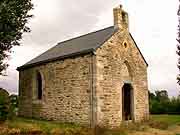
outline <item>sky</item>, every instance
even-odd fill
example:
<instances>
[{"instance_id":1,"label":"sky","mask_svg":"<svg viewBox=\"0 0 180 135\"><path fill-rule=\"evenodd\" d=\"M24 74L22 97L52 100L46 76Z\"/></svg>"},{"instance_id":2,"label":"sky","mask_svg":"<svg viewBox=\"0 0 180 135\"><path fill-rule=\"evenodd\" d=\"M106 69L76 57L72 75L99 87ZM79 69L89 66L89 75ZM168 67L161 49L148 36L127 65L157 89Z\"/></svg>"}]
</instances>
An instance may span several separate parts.
<instances>
[{"instance_id":1,"label":"sky","mask_svg":"<svg viewBox=\"0 0 180 135\"><path fill-rule=\"evenodd\" d=\"M158 90L168 90L169 96L178 96L180 87L177 84L176 77L178 73L177 65L176 44L178 17L177 19L178 0L107 0L33 0L34 6L34 10L30 12L35 16L29 21L28 26L32 29L31 33L25 33L21 42L22 46L14 47L9 62L10 66L6 71L7 77L0 76L0 87L7 89L11 93L18 93L18 73L16 69L48 49L54 46L59 42L91 32L105 28L113 25L113 9L122 3L123 7L129 14L130 31L149 65L148 70L148 80L149 90L153 91Z\"/></svg>"}]
</instances>

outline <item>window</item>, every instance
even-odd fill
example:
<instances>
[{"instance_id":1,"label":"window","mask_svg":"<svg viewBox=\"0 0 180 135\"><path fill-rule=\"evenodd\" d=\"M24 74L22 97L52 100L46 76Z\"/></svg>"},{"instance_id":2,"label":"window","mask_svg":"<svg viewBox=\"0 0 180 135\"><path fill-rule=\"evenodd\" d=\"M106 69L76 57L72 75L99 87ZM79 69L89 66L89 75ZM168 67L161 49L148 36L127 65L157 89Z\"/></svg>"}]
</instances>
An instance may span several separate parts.
<instances>
[{"instance_id":1,"label":"window","mask_svg":"<svg viewBox=\"0 0 180 135\"><path fill-rule=\"evenodd\" d=\"M37 76L37 99L40 100L42 99L42 78L40 73L38 71Z\"/></svg>"},{"instance_id":2,"label":"window","mask_svg":"<svg viewBox=\"0 0 180 135\"><path fill-rule=\"evenodd\" d=\"M127 48L128 46L127 42L125 40L123 43L124 48Z\"/></svg>"},{"instance_id":3,"label":"window","mask_svg":"<svg viewBox=\"0 0 180 135\"><path fill-rule=\"evenodd\" d=\"M127 47L127 43L125 41L124 46L126 49Z\"/></svg>"}]
</instances>

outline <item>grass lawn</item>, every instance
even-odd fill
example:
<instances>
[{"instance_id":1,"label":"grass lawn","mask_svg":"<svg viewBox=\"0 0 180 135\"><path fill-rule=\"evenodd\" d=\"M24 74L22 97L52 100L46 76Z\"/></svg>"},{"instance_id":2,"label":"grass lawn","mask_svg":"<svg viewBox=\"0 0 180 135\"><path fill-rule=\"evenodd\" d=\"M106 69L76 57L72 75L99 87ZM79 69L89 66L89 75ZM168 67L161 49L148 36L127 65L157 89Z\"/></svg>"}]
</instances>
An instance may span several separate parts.
<instances>
[{"instance_id":1,"label":"grass lawn","mask_svg":"<svg viewBox=\"0 0 180 135\"><path fill-rule=\"evenodd\" d=\"M20 118L16 118L13 120L7 120L4 124L0 126L0 135L5 133L7 134L6 132L11 132L9 133L8 134L13 134L13 135L20 132L21 133L24 135L27 134L43 135L47 135L51 134L54 135L61 133L63 135L71 135L78 134L80 135L81 133L88 132L88 129L86 128L84 128L74 124L68 124L57 122L50 121L38 120L30 119ZM1 133L1 128L6 129L8 129L2 133ZM12 132L14 133L11 133Z\"/></svg>"},{"instance_id":2,"label":"grass lawn","mask_svg":"<svg viewBox=\"0 0 180 135\"><path fill-rule=\"evenodd\" d=\"M21 118L16 118L13 120L8 120L3 124L0 125L0 135L93 135L92 130L78 125L72 124L66 124L58 122L47 121L41 120L37 120ZM180 132L180 115L151 115L151 120L149 122L133 124L128 125L128 127L121 127L117 130L109 130L104 134L97 134L100 135L163 135L178 135ZM165 125L174 126L176 127L169 130L169 128L161 129L163 126L161 125ZM174 132L173 133L173 134L170 133Z\"/></svg>"},{"instance_id":3,"label":"grass lawn","mask_svg":"<svg viewBox=\"0 0 180 135\"><path fill-rule=\"evenodd\" d=\"M151 118L156 121L166 122L167 123L171 125L174 125L178 124L179 126L180 122L180 115L151 115Z\"/></svg>"}]
</instances>

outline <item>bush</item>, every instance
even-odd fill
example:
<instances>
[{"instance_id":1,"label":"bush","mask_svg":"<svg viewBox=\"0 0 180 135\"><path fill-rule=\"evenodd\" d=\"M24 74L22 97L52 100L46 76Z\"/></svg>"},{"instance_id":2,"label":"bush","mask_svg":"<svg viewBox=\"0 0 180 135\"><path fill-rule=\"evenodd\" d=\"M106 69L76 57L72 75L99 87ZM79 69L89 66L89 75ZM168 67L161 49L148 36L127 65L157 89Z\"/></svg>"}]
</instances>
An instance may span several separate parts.
<instances>
[{"instance_id":1,"label":"bush","mask_svg":"<svg viewBox=\"0 0 180 135\"><path fill-rule=\"evenodd\" d=\"M10 102L9 99L9 93L5 90L1 88L0 89L0 122L4 122L8 117L9 107Z\"/></svg>"},{"instance_id":2,"label":"bush","mask_svg":"<svg viewBox=\"0 0 180 135\"><path fill-rule=\"evenodd\" d=\"M167 122L158 121L150 120L148 121L148 125L152 128L165 130L168 129L169 125Z\"/></svg>"},{"instance_id":3,"label":"bush","mask_svg":"<svg viewBox=\"0 0 180 135\"><path fill-rule=\"evenodd\" d=\"M9 106L8 119L13 119L16 115L17 117L18 109L18 96L16 95L10 95L9 98L10 102Z\"/></svg>"},{"instance_id":4,"label":"bush","mask_svg":"<svg viewBox=\"0 0 180 135\"><path fill-rule=\"evenodd\" d=\"M150 113L153 114L180 114L180 96L179 96L175 98L175 97L171 99L168 96L168 95L167 91L156 91L155 94L149 92L149 99Z\"/></svg>"},{"instance_id":5,"label":"bush","mask_svg":"<svg viewBox=\"0 0 180 135\"><path fill-rule=\"evenodd\" d=\"M119 128L115 129L110 129L97 126L95 128L95 133L96 131L95 135L127 135L127 130L128 129L124 128L124 126L120 126Z\"/></svg>"}]
</instances>

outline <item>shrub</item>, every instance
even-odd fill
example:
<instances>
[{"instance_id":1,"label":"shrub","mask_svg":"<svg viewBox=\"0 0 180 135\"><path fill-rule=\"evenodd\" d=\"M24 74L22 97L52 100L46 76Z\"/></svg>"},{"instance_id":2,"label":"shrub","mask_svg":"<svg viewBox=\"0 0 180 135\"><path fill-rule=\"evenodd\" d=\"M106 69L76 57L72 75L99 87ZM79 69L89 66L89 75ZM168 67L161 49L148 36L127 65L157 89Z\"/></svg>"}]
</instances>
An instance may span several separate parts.
<instances>
[{"instance_id":1,"label":"shrub","mask_svg":"<svg viewBox=\"0 0 180 135\"><path fill-rule=\"evenodd\" d=\"M10 104L9 97L9 93L5 90L1 88L0 89L0 122L3 122L7 119L9 110L9 102Z\"/></svg>"},{"instance_id":2,"label":"shrub","mask_svg":"<svg viewBox=\"0 0 180 135\"><path fill-rule=\"evenodd\" d=\"M138 122L136 123L132 122L128 122L130 123L122 123L120 127L122 129L123 127L124 130L131 131L144 131L148 128L147 124L144 123L146 122L140 122L142 123Z\"/></svg>"},{"instance_id":3,"label":"shrub","mask_svg":"<svg viewBox=\"0 0 180 135\"><path fill-rule=\"evenodd\" d=\"M149 106L150 112L152 114L180 114L180 96L171 98L168 97L168 95L167 91L163 91L165 90L161 91L155 91L155 94L149 92L149 104L150 102Z\"/></svg>"},{"instance_id":4,"label":"shrub","mask_svg":"<svg viewBox=\"0 0 180 135\"><path fill-rule=\"evenodd\" d=\"M163 130L168 129L169 125L167 122L158 121L150 120L146 123L152 128L161 129Z\"/></svg>"},{"instance_id":5,"label":"shrub","mask_svg":"<svg viewBox=\"0 0 180 135\"><path fill-rule=\"evenodd\" d=\"M16 95L10 95L9 98L10 102L9 106L8 119L13 119L16 115L17 117L18 105L18 96Z\"/></svg>"},{"instance_id":6,"label":"shrub","mask_svg":"<svg viewBox=\"0 0 180 135\"><path fill-rule=\"evenodd\" d=\"M96 133L94 134L99 135L127 135L127 133L126 129L122 126L120 128L114 129L108 129L104 127L95 126L97 127L95 127L95 131Z\"/></svg>"}]
</instances>

